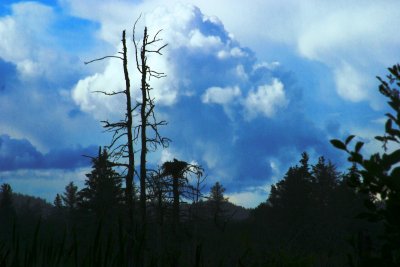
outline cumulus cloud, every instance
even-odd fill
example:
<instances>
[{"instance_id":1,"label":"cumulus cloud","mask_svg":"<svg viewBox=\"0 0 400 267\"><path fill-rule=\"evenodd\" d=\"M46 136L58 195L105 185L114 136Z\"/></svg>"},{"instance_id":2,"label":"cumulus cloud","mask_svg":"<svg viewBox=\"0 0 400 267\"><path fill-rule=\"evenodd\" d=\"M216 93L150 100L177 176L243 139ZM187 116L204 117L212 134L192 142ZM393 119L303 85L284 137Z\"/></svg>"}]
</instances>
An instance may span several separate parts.
<instances>
[{"instance_id":1,"label":"cumulus cloud","mask_svg":"<svg viewBox=\"0 0 400 267\"><path fill-rule=\"evenodd\" d=\"M260 55L269 58L273 55L286 57L290 51L296 50L295 55L314 61L320 62L329 68L334 75L343 71L342 63L344 59L350 68L369 77L374 77L387 67L396 63L392 60L400 56L398 49L400 42L395 25L400 24L400 18L396 12L399 8L399 2L395 0L381 2L373 1L354 1L350 2L342 0L332 2L311 0L306 2L299 0L292 0L283 2L271 1L262 1L253 6L240 1L221 0L217 3L205 1L196 4L206 13L217 14L229 31L234 32L236 37L244 44L251 47ZM376 95L370 93L372 82L363 87L352 86L347 89L348 93L343 95L343 88L340 83L336 81L336 91L339 96L348 101L354 102L367 101L374 105ZM362 98L351 96L347 94L363 95ZM238 19L236 15L239 12L244 19ZM261 25L268 30L260 30Z\"/></svg>"},{"instance_id":2,"label":"cumulus cloud","mask_svg":"<svg viewBox=\"0 0 400 267\"><path fill-rule=\"evenodd\" d=\"M271 71L266 66L257 62L251 50L243 47L226 31L223 25L217 18L204 15L197 7L190 5L178 4L169 8L160 7L145 16L144 21L149 28L150 34L154 34L158 29L163 29L160 36L168 45L163 56L149 57L149 64L153 69L167 72L167 78L150 81L154 88L152 92L158 104L166 106L176 105L183 96L200 97L205 104L222 104L227 115L232 118L232 110L227 106L234 102L243 102L241 106L249 118L255 117L259 114L268 117L273 117L277 110L286 106L287 102L282 83L274 78L271 86L262 83L271 80ZM94 74L79 81L73 91L73 98L82 110L92 113L98 119L105 116L104 112L111 113L121 109L122 100L91 93L95 91L105 91L109 92L123 90L123 80L119 61L111 60L107 65L103 72ZM240 99L242 95L242 88L249 88L259 84L257 91L251 91L244 102ZM133 83L140 79L133 62L130 62L129 67ZM134 98L139 97L137 87L133 86ZM129 44L128 50L133 54L133 45ZM250 105L254 105L250 112ZM108 88L103 88L106 83ZM120 50L119 44L116 50Z\"/></svg>"},{"instance_id":3,"label":"cumulus cloud","mask_svg":"<svg viewBox=\"0 0 400 267\"><path fill-rule=\"evenodd\" d=\"M316 0L307 1L307 5L301 0L292 0L288 2L264 1L259 2L255 5L250 5L242 1L221 0L217 2L188 0L186 2L199 6L204 13L217 15L219 19L210 19L211 23L222 21L228 30L233 33L244 45L252 47L260 55L269 59L274 53L283 56L293 50L297 50L297 56L320 62L329 67L334 74L341 71L343 59L352 68L373 77L379 73L384 68L394 64L393 60L399 53L397 48L400 42L394 26L400 23L400 19L396 11L399 7L397 0L391 0L383 2L371 1L354 1L350 3L344 0L322 3ZM99 34L108 40L120 30L117 22L125 21L123 25L127 25L127 18L137 17L139 11L149 13L157 7L165 3L157 0L137 2L121 1L119 6L107 1L102 2L97 12L93 12L93 5L91 1L63 0L64 5L68 6L73 14L101 21L102 25ZM175 7L174 17L163 18L159 26L169 25L189 21L193 13L189 14L180 7ZM246 55L245 51L235 48L221 50L218 54L221 58L234 55ZM362 88L353 88L365 95L362 101L374 101L374 96L367 92L371 89L367 86ZM350 102L354 99L342 94L341 86L337 83L336 89L339 95ZM163 10L149 18L160 21L159 17L163 17ZM185 39L175 38L175 42L179 43ZM264 28L269 30L260 30L260 24ZM241 18L247 19L238 19L237 14L241 14ZM186 27L181 25L179 32ZM137 10L130 13L126 10ZM170 2L170 6L174 6L174 2Z\"/></svg>"},{"instance_id":4,"label":"cumulus cloud","mask_svg":"<svg viewBox=\"0 0 400 267\"><path fill-rule=\"evenodd\" d=\"M20 79L27 81L36 81L39 79L46 79L47 82L64 82L76 75L79 68L73 67L77 60L77 55L73 55L63 47L62 43L68 43L64 38L74 38L79 36L68 35L69 30L63 30L63 36L55 35L53 31L54 28L60 20L55 10L49 6L35 2L21 2L10 5L10 14L0 17L0 34L2 38L0 41L0 58L7 62L13 63L17 68ZM69 45L68 50L78 50L70 47ZM80 45L84 45L85 41L80 41Z\"/></svg>"},{"instance_id":5,"label":"cumulus cloud","mask_svg":"<svg viewBox=\"0 0 400 267\"><path fill-rule=\"evenodd\" d=\"M273 117L275 114L277 109L284 108L288 105L288 101L285 94L284 87L282 83L275 78L270 85L259 86L256 91L251 91L248 95L244 102L244 105L246 109L247 118L249 119L254 118L257 114L261 114L267 117Z\"/></svg>"},{"instance_id":6,"label":"cumulus cloud","mask_svg":"<svg viewBox=\"0 0 400 267\"><path fill-rule=\"evenodd\" d=\"M228 88L212 87L208 88L202 96L202 99L203 103L214 103L223 105L226 104L230 103L242 95L239 87L235 86L237 87L226 87Z\"/></svg>"},{"instance_id":7,"label":"cumulus cloud","mask_svg":"<svg viewBox=\"0 0 400 267\"><path fill-rule=\"evenodd\" d=\"M0 51L1 57L5 60L20 63L28 58L38 56L41 50L40 45L43 41L39 36L46 30L53 19L54 15L50 7L33 2L22 2L22 3L11 5L11 15L0 18L0 33L3 37L0 43Z\"/></svg>"},{"instance_id":8,"label":"cumulus cloud","mask_svg":"<svg viewBox=\"0 0 400 267\"><path fill-rule=\"evenodd\" d=\"M81 143L86 146L94 143L93 138L99 130L99 124L90 117L83 113L79 113L76 105L70 97L69 89L80 78L87 74L88 70L83 70L83 60L78 59L81 55L78 51L93 40L91 35L87 33L90 23L76 18L72 19L56 8L36 2L19 2L5 7L9 8L0 18L0 70L2 79L0 83L0 101L1 111L0 122L1 134L8 134L11 138L26 139L41 153L47 153L56 146L66 147ZM75 33L65 25L72 22L79 28L79 33ZM82 130L82 123L87 126Z\"/></svg>"},{"instance_id":9,"label":"cumulus cloud","mask_svg":"<svg viewBox=\"0 0 400 267\"><path fill-rule=\"evenodd\" d=\"M338 94L345 99L355 102L360 102L358 101L366 100L369 96L371 92L367 89L370 82L370 77L364 75L355 69L347 63L342 63L341 66L336 69L335 74L335 80Z\"/></svg>"}]
</instances>

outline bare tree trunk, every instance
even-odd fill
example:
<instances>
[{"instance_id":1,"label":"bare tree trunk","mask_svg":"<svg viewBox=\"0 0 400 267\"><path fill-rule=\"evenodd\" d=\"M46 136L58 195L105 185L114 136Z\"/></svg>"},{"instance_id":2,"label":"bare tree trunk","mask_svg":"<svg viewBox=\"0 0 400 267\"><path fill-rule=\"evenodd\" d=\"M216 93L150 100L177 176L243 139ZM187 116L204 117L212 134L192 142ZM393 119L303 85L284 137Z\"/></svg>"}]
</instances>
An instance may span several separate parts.
<instances>
[{"instance_id":1,"label":"bare tree trunk","mask_svg":"<svg viewBox=\"0 0 400 267\"><path fill-rule=\"evenodd\" d=\"M128 245L127 249L128 249L128 266L133 266L132 257L129 256L130 253L133 253L133 226L134 222L133 217L134 204L133 191L134 169L134 156L133 141L132 126L133 122L132 115L132 107L131 103L130 82L127 61L126 34L125 29L122 36L123 50L123 65L126 90L125 88L126 104L126 128L127 132L128 162L128 168L126 178L126 184L125 199L127 207L128 225L127 231L129 236Z\"/></svg>"},{"instance_id":2,"label":"bare tree trunk","mask_svg":"<svg viewBox=\"0 0 400 267\"><path fill-rule=\"evenodd\" d=\"M145 251L147 232L147 200L146 191L147 169L147 154L149 150L149 147L155 150L159 144L163 147L168 146L169 139L161 137L158 131L158 126L166 125L166 121L157 121L154 113L155 105L154 100L150 95L151 88L147 81L150 77L157 78L165 77L164 73L151 70L147 63L147 53L155 53L161 55L161 50L167 45L164 45L155 50L149 49L147 47L162 40L157 38L157 36L160 31L157 32L152 39L149 39L147 28L145 26L142 43L140 49L140 57L138 54L138 44L134 41L136 57L136 63L138 71L141 73L141 84L142 102L137 104L140 106L140 116L141 120L140 124L136 126L137 134L140 134L141 151L140 160L140 191L141 233L141 249L139 261L139 266L144 266L146 257L145 255ZM148 136L148 129L152 130ZM135 26L134 28L134 39L135 39Z\"/></svg>"},{"instance_id":3,"label":"bare tree trunk","mask_svg":"<svg viewBox=\"0 0 400 267\"><path fill-rule=\"evenodd\" d=\"M141 149L140 172L140 203L141 207L142 227L145 228L146 222L146 165L147 143L147 138L146 134L147 122L146 109L148 100L147 99L147 85L146 81L147 75L146 55L147 35L147 27L145 27L144 32L143 42L140 55L141 61L141 90L142 94L141 117Z\"/></svg>"},{"instance_id":4,"label":"bare tree trunk","mask_svg":"<svg viewBox=\"0 0 400 267\"><path fill-rule=\"evenodd\" d=\"M166 121L157 121L154 112L155 105L154 100L150 96L150 87L146 80L149 77L160 78L165 77L164 73L151 70L147 65L147 58L146 53L155 53L161 55L161 51L167 44L163 45L155 50L145 48L148 46L154 44L162 40L157 37L160 32L159 30L152 39L148 40L147 28L144 29L143 43L140 52L140 57L138 54L138 45L135 40L135 23L133 31L133 40L135 48L135 59L137 68L141 75L142 103L137 103L132 108L132 103L128 67L126 37L126 31L122 31L122 37L123 51L118 53L121 55L111 55L85 62L87 64L108 58L116 58L122 60L125 82L125 90L116 92L96 91L105 95L110 96L124 94L126 99L126 111L125 118L117 122L102 121L107 132L113 133L111 144L107 147L111 148L111 153L115 160L112 165L126 168L127 172L125 179L126 184L125 193L125 199L126 205L128 242L127 247L128 266L133 266L133 257L132 257L134 245L134 215L135 205L134 201L135 197L134 187L135 165L135 153L133 143L138 141L140 136L141 145L140 170L140 198L141 226L139 240L143 240L139 244L139 265L144 265L144 250L146 235L146 180L147 176L146 157L148 150L148 146L155 150L159 144L163 147L168 146L169 139L161 137L158 131L158 126L166 125ZM134 126L132 112L140 107L141 122ZM150 138L147 133L147 129L152 129ZM126 142L121 140L123 140L127 138Z\"/></svg>"}]
</instances>

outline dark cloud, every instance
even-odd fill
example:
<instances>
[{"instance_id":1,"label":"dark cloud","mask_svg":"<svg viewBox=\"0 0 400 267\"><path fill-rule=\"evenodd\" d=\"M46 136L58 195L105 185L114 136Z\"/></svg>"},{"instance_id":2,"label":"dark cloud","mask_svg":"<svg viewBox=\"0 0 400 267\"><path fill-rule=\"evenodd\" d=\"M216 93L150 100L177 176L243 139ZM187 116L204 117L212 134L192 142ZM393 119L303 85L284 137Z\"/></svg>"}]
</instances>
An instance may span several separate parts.
<instances>
[{"instance_id":1,"label":"dark cloud","mask_svg":"<svg viewBox=\"0 0 400 267\"><path fill-rule=\"evenodd\" d=\"M7 135L0 135L0 170L5 171L21 169L73 169L90 165L90 159L83 155L91 156L95 155L98 148L96 146L53 149L48 152L49 153L44 154L38 151L28 140L22 139L14 139Z\"/></svg>"}]
</instances>

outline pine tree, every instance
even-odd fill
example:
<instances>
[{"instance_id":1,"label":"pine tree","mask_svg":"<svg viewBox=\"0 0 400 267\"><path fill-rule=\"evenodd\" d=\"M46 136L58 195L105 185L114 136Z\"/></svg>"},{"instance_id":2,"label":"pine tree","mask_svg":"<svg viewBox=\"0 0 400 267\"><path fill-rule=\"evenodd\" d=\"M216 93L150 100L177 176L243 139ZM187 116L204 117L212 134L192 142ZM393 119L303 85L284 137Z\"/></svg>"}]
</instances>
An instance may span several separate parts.
<instances>
[{"instance_id":1,"label":"pine tree","mask_svg":"<svg viewBox=\"0 0 400 267\"><path fill-rule=\"evenodd\" d=\"M1 185L1 193L0 204L0 208L5 209L12 207L12 189L10 185L6 183L5 183Z\"/></svg>"},{"instance_id":2,"label":"pine tree","mask_svg":"<svg viewBox=\"0 0 400 267\"><path fill-rule=\"evenodd\" d=\"M227 222L226 214L226 211L223 206L228 200L228 198L224 196L224 193L226 189L218 182L217 182L211 187L210 192L209 201L211 205L212 212L213 218L215 225L221 229L223 231L225 227Z\"/></svg>"},{"instance_id":3,"label":"pine tree","mask_svg":"<svg viewBox=\"0 0 400 267\"><path fill-rule=\"evenodd\" d=\"M314 182L313 189L313 193L314 203L318 203L318 206L327 206L331 199L336 187L338 186L339 180L339 172L337 172L336 167L329 161L327 164L324 157L320 157L317 164L312 167L312 174Z\"/></svg>"},{"instance_id":4,"label":"pine tree","mask_svg":"<svg viewBox=\"0 0 400 267\"><path fill-rule=\"evenodd\" d=\"M108 150L99 148L98 157L92 159L92 171L86 175L87 178L85 182L86 187L79 192L80 203L83 207L95 212L98 217L103 217L109 214L110 212L118 210L123 201L122 177L112 168L112 164L109 160Z\"/></svg>"},{"instance_id":5,"label":"pine tree","mask_svg":"<svg viewBox=\"0 0 400 267\"><path fill-rule=\"evenodd\" d=\"M0 190L0 217L9 218L14 215L15 215L15 211L13 205L13 193L12 189L10 185L6 183L5 183L1 185Z\"/></svg>"},{"instance_id":6,"label":"pine tree","mask_svg":"<svg viewBox=\"0 0 400 267\"><path fill-rule=\"evenodd\" d=\"M78 187L72 182L71 182L65 187L65 191L63 194L62 199L64 204L68 209L70 211L76 210L78 206Z\"/></svg>"},{"instance_id":7,"label":"pine tree","mask_svg":"<svg viewBox=\"0 0 400 267\"><path fill-rule=\"evenodd\" d=\"M228 200L228 198L224 197L224 193L226 189L218 182L216 182L213 187L211 187L210 191L210 195L209 200L216 203L220 203L224 202Z\"/></svg>"},{"instance_id":8,"label":"pine tree","mask_svg":"<svg viewBox=\"0 0 400 267\"><path fill-rule=\"evenodd\" d=\"M56 209L62 209L63 207L62 198L60 194L57 194L54 200L53 204Z\"/></svg>"}]
</instances>

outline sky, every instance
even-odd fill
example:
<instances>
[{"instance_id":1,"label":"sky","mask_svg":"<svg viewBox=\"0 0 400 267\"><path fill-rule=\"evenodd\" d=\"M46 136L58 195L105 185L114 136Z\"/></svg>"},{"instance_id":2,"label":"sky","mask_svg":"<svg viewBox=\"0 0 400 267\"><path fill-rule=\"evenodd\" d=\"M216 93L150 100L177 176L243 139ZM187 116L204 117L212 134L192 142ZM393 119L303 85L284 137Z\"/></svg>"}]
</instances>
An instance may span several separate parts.
<instances>
[{"instance_id":1,"label":"sky","mask_svg":"<svg viewBox=\"0 0 400 267\"><path fill-rule=\"evenodd\" d=\"M329 140L333 138L343 139L350 134L367 143L363 150L367 154L380 149L380 144L373 141L373 137L383 132L387 107L384 97L379 94L377 76L386 76L387 68L398 62L400 54L400 38L394 25L400 25L399 1L348 1L292 0L284 1L262 0L241 1L235 0L191 0L185 1L137 0L57 0L22 1L0 0L0 183L9 182L14 191L41 197L51 202L57 193L61 193L68 182L73 181L81 187L90 168L90 160L82 155L95 156L99 146L109 145L112 137L103 131L101 121L122 118L124 99L92 93L99 90L110 92L125 89L121 60L111 59L86 65L85 61L109 55L116 55L121 49L121 32L127 30L129 65L134 99L139 96L139 75L135 69L132 36L133 24L140 15L135 34L139 39L146 25L151 35L162 29L160 36L167 45L162 54L151 56L148 61L152 69L166 73L167 77L150 81L156 101L158 118L167 120L169 124L160 130L162 135L172 140L170 147L149 154L149 164L156 166L174 158L203 165L207 178L206 190L218 180L224 187L231 202L247 207L254 207L267 199L270 186L281 179L289 167L298 163L304 150L311 155L311 163L322 155L343 170L349 167L345 155L331 146Z\"/></svg>"}]
</instances>

